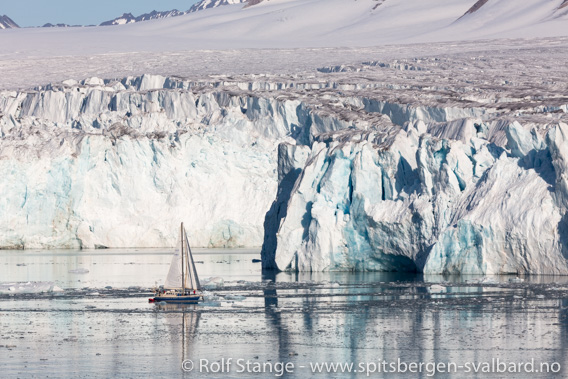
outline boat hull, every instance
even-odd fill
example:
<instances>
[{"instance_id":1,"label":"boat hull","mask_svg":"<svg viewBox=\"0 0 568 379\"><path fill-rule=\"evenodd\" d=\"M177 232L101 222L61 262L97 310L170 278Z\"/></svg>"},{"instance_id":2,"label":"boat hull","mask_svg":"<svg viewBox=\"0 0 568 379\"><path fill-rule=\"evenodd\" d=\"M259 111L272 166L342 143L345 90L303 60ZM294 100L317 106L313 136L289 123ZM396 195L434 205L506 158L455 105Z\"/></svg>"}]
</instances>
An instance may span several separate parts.
<instances>
[{"instance_id":1,"label":"boat hull","mask_svg":"<svg viewBox=\"0 0 568 379\"><path fill-rule=\"evenodd\" d=\"M152 302L156 302L177 303L198 303L198 301L203 297L200 295L181 295L177 296L157 296L149 300Z\"/></svg>"}]
</instances>

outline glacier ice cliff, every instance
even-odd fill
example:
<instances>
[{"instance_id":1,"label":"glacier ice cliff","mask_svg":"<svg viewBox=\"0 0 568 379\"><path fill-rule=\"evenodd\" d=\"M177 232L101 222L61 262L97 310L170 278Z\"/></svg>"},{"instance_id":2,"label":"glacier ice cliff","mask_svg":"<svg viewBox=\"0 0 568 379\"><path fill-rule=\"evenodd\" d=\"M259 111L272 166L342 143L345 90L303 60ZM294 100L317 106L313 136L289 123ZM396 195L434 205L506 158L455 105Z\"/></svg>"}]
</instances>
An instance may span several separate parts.
<instances>
[{"instance_id":1,"label":"glacier ice cliff","mask_svg":"<svg viewBox=\"0 0 568 379\"><path fill-rule=\"evenodd\" d=\"M345 127L349 122L318 113L314 106L290 96L280 99L250 95L255 90L277 90L285 85L263 82L232 82L225 86L217 80L198 82L154 75L105 81L95 77L78 82L73 80L28 91L5 91L0 93L0 193L0 246L4 248L48 248L157 247L175 245L177 225L183 219L192 231L192 245L208 247L260 246L264 238L263 219L275 196L277 188L277 149L280 142L307 144L317 133Z\"/></svg>"},{"instance_id":2,"label":"glacier ice cliff","mask_svg":"<svg viewBox=\"0 0 568 379\"><path fill-rule=\"evenodd\" d=\"M568 172L566 68L526 65L547 49L520 49L515 57L505 52L468 52L453 56L403 59L327 67L295 74L246 74L203 76L194 79L153 75L115 79L70 80L28 90L0 91L0 248L121 247L173 247L179 220L186 222L193 246L262 246L263 268L306 271L349 270L423 271L429 273L534 273L567 274L567 241Z\"/></svg>"},{"instance_id":3,"label":"glacier ice cliff","mask_svg":"<svg viewBox=\"0 0 568 379\"><path fill-rule=\"evenodd\" d=\"M568 192L566 157L568 125L566 99L556 91L566 86L564 79L536 77L534 71L524 80L502 65L503 73L470 72L454 82L434 59L427 63L420 59L386 63L368 62L362 65L322 68L320 72L342 76L359 75L370 67L382 67L412 80L406 83L394 78L383 90L397 92L397 99L363 95L348 98L345 102L365 112L383 114L387 119L377 120L368 129L349 128L317 134L306 149L283 143L278 150L279 184L277 197L265 221L265 241L262 251L264 268L297 271L353 270L358 271L414 271L436 274L568 274L567 196ZM439 73L436 79L422 71ZM455 95L441 94L451 87ZM528 66L511 62L517 69ZM466 71L473 68L465 61Z\"/></svg>"},{"instance_id":4,"label":"glacier ice cliff","mask_svg":"<svg viewBox=\"0 0 568 379\"><path fill-rule=\"evenodd\" d=\"M462 140L436 137L430 133L423 122L409 123L392 135L377 131L342 131L321 135L308 152L300 151L304 167L300 169L290 164L290 149L280 148L282 169L297 176L288 195L284 211L286 215L278 224L275 240L263 247L265 267L305 271L342 270L418 271L429 273L468 274L537 273L568 274L568 240L566 220L568 125L562 122L550 126L543 139L535 129L528 131L515 121L505 127L506 145L500 146L488 140L482 121L478 124L470 120L461 125ZM281 176L280 191L290 187L285 176Z\"/></svg>"}]
</instances>

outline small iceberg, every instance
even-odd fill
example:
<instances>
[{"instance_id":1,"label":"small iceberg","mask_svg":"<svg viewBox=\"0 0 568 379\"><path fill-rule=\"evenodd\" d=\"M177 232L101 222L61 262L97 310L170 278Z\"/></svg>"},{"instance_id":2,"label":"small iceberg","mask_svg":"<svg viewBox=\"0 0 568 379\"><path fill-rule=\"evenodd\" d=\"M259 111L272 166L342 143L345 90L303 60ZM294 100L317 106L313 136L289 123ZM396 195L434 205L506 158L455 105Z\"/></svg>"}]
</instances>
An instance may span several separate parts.
<instances>
[{"instance_id":1,"label":"small iceberg","mask_svg":"<svg viewBox=\"0 0 568 379\"><path fill-rule=\"evenodd\" d=\"M76 274L84 274L89 273L89 270L84 268L77 268L75 269L71 269L67 272L69 273Z\"/></svg>"},{"instance_id":2,"label":"small iceberg","mask_svg":"<svg viewBox=\"0 0 568 379\"><path fill-rule=\"evenodd\" d=\"M498 284L498 282L493 278L488 276L484 276L486 277L475 279L469 279L465 280L465 283L476 284Z\"/></svg>"},{"instance_id":3,"label":"small iceberg","mask_svg":"<svg viewBox=\"0 0 568 379\"><path fill-rule=\"evenodd\" d=\"M429 287L429 291L432 293L441 293L446 291L446 287L438 284L434 284Z\"/></svg>"},{"instance_id":4,"label":"small iceberg","mask_svg":"<svg viewBox=\"0 0 568 379\"><path fill-rule=\"evenodd\" d=\"M64 292L64 290L60 287L56 285L54 285L49 292Z\"/></svg>"},{"instance_id":5,"label":"small iceberg","mask_svg":"<svg viewBox=\"0 0 568 379\"><path fill-rule=\"evenodd\" d=\"M246 299L246 297L241 295L232 295L230 294L225 296L225 300L240 301L242 301Z\"/></svg>"},{"instance_id":6,"label":"small iceberg","mask_svg":"<svg viewBox=\"0 0 568 379\"><path fill-rule=\"evenodd\" d=\"M224 283L224 282L223 278L219 277L214 277L206 279L205 280L201 282L201 286L203 289L210 290L217 289L223 287Z\"/></svg>"},{"instance_id":7,"label":"small iceberg","mask_svg":"<svg viewBox=\"0 0 568 379\"><path fill-rule=\"evenodd\" d=\"M65 291L53 282L15 282L1 283L0 281L0 294L19 294L42 293L60 293Z\"/></svg>"}]
</instances>

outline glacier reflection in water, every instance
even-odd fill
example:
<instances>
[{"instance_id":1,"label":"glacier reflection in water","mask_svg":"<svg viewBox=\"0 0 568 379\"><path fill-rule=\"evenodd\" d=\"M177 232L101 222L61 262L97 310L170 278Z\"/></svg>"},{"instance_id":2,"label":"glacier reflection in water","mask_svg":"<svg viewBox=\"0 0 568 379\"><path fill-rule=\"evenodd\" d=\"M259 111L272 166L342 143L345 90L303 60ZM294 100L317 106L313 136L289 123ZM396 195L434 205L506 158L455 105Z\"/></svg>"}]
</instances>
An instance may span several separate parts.
<instances>
[{"instance_id":1,"label":"glacier reflection in water","mask_svg":"<svg viewBox=\"0 0 568 379\"><path fill-rule=\"evenodd\" d=\"M206 293L207 300L200 305L183 306L147 303L150 288L165 277L171 255L163 250L107 250L103 251L0 251L0 289L36 282L52 282L65 291L49 293L20 293L0 292L0 369L5 377L31 376L84 377L273 377L265 374L238 372L237 360L274 368L277 362L292 363L295 369L284 377L358 377L365 373L335 374L312 373L310 363L353 362L356 366L401 360L405 362L454 362L458 364L488 362L495 358L508 362L559 362L562 366L568 359L568 278L539 276L511 282L511 277L450 277L392 273L261 273L260 263L252 263L260 252L249 250L198 250L195 255L201 277L219 277ZM435 375L435 377L499 377L503 374L466 373L462 372ZM199 361L206 358L210 369L222 368L231 372L199 373ZM184 372L181 365L186 358L194 361L194 372ZM388 377L429 377L423 374L389 374ZM514 377L536 377L524 372ZM381 373L370 373L375 377L388 376ZM229 357L233 363L227 367Z\"/></svg>"}]
</instances>

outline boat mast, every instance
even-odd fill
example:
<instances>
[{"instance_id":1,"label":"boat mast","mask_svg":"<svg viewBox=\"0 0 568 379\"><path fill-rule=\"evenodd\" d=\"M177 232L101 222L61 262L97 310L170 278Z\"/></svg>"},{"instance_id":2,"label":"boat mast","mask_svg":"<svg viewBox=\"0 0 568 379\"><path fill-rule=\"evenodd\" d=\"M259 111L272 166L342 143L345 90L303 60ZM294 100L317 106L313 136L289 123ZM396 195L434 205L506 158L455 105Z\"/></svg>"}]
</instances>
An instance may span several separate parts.
<instances>
[{"instance_id":1,"label":"boat mast","mask_svg":"<svg viewBox=\"0 0 568 379\"><path fill-rule=\"evenodd\" d=\"M182 275L182 289L185 290L186 286L186 280L184 270L184 242L183 229L184 231L183 225L183 221L181 224L180 234L181 244L181 265L182 271L181 269Z\"/></svg>"}]
</instances>

